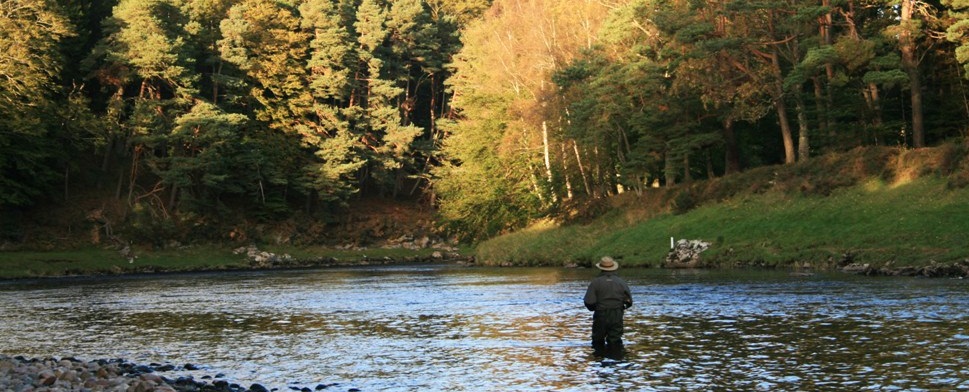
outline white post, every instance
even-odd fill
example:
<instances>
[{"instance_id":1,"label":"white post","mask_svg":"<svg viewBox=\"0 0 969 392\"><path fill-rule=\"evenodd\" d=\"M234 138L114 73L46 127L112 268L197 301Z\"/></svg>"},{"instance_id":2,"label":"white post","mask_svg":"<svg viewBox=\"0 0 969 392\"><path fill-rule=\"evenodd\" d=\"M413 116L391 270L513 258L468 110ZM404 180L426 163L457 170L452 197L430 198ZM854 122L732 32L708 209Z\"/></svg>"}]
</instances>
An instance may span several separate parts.
<instances>
[{"instance_id":1,"label":"white post","mask_svg":"<svg viewBox=\"0 0 969 392\"><path fill-rule=\"evenodd\" d=\"M670 249L673 249L675 247L674 244L674 237L671 236L670 239Z\"/></svg>"}]
</instances>

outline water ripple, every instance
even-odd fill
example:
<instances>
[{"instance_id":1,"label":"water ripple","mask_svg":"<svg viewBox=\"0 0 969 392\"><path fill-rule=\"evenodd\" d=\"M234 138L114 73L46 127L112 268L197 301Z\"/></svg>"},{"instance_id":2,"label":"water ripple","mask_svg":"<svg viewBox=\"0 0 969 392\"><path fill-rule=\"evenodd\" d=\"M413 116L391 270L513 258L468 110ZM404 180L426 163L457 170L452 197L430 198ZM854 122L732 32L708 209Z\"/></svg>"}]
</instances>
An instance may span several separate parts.
<instances>
[{"instance_id":1,"label":"water ripple","mask_svg":"<svg viewBox=\"0 0 969 392\"><path fill-rule=\"evenodd\" d=\"M622 362L592 358L588 340L590 317L580 300L593 271L552 269L470 269L442 266L396 267L86 279L10 283L0 286L0 353L11 355L125 358L135 361L202 364L206 374L221 373L241 384L256 382L275 387L329 385L378 391L447 390L595 391L604 390L929 390L969 388L969 374L963 359L969 344L969 290L963 280L863 279L838 275L793 278L781 273L682 271L624 271L637 303L626 315L627 358Z\"/></svg>"}]
</instances>

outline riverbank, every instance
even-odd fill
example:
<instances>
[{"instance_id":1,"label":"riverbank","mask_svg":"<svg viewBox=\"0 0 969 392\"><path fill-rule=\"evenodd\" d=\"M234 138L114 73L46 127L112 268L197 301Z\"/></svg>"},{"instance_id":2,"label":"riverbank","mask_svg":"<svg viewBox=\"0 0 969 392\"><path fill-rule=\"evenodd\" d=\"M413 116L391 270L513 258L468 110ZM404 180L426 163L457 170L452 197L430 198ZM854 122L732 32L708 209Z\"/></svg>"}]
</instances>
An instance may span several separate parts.
<instances>
[{"instance_id":1,"label":"riverbank","mask_svg":"<svg viewBox=\"0 0 969 392\"><path fill-rule=\"evenodd\" d=\"M868 275L939 276L969 277L969 152L969 143L913 150L887 147L862 149L816 157L798 164L763 167L714 179L631 192L564 208L559 217L534 223L531 227L487 240L473 247L426 236L400 233L429 233L427 212L414 208L406 214L389 207L361 211L361 218L332 231L342 233L344 247L261 245L259 251L287 257L257 259L232 252L242 245L210 245L198 238L200 245L183 246L170 239L150 247L73 247L55 251L0 250L0 278L41 277L79 275L316 267L407 262L473 261L482 265L509 266L591 266L603 256L612 256L625 267L661 268L672 239L702 240L711 244L694 266L702 268L783 268L795 270L843 271ZM272 229L245 238L263 238L256 243L318 243L298 235L309 226L293 223L282 236L271 235ZM273 242L269 238L299 239L297 242ZM348 245L383 243L369 248Z\"/></svg>"},{"instance_id":2,"label":"riverbank","mask_svg":"<svg viewBox=\"0 0 969 392\"><path fill-rule=\"evenodd\" d=\"M618 259L623 266L660 267L674 239L701 240L710 243L697 266L711 268L776 268L830 270L842 269L868 275L893 275L964 276L969 262L969 181L969 160L964 156L962 145L942 148L913 150L871 149L817 158L805 163L761 168L723 178L623 194L604 201L597 214L543 221L520 231L485 241L476 248L477 263L488 265L571 265L590 266L605 255Z\"/></svg>"},{"instance_id":3,"label":"riverbank","mask_svg":"<svg viewBox=\"0 0 969 392\"><path fill-rule=\"evenodd\" d=\"M164 249L136 248L120 249L108 247L92 247L68 250L48 251L21 250L0 252L0 279L12 279L156 273L289 269L395 264L406 263L439 263L443 262L470 263L474 260L468 248L439 243L422 247L404 247L393 245L374 248L349 248L339 249L323 247L247 246L228 247L211 245L183 246Z\"/></svg>"},{"instance_id":4,"label":"riverbank","mask_svg":"<svg viewBox=\"0 0 969 392\"><path fill-rule=\"evenodd\" d=\"M152 364L148 365L136 364L120 359L83 361L75 358L25 358L21 356L13 357L0 355L0 391L31 391L35 392L56 391L114 391L137 392L261 392L278 391L279 388L268 388L257 383L246 387L225 380L221 374L203 376L199 379L195 379L191 372L200 370L197 366L190 364L178 366L170 364ZM321 384L316 386L315 390L321 390L336 386L336 384ZM310 387L302 387L295 390L310 391ZM357 391L352 388L347 391Z\"/></svg>"}]
</instances>

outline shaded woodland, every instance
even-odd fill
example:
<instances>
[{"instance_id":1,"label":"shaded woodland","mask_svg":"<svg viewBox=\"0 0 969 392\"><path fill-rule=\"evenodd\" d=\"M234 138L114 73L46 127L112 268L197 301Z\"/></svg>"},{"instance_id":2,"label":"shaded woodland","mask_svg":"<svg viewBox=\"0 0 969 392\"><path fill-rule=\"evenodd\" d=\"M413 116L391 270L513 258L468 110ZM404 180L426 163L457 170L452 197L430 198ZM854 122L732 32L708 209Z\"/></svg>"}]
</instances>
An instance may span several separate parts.
<instances>
[{"instance_id":1,"label":"shaded woodland","mask_svg":"<svg viewBox=\"0 0 969 392\"><path fill-rule=\"evenodd\" d=\"M295 217L326 222L339 219L349 201L367 198L415 201L436 209L441 232L470 240L486 238L603 197L727 175L763 165L789 164L861 146L926 147L966 138L969 100L966 87L968 1L860 0L707 0L92 0L0 0L0 240L18 242L38 210L75 205L84 210L79 219L108 220L119 230L138 228L148 237L190 232L198 239L225 237L225 231L208 232L196 228L240 222L281 222Z\"/></svg>"}]
</instances>

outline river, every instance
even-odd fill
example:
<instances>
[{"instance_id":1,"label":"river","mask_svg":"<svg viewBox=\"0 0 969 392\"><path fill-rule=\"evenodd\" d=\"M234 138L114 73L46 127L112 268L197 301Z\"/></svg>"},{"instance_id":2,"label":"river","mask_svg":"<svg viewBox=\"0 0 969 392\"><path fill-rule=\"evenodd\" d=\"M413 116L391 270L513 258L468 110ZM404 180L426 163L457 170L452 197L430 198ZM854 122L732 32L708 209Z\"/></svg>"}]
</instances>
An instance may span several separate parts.
<instances>
[{"instance_id":1,"label":"river","mask_svg":"<svg viewBox=\"0 0 969 392\"><path fill-rule=\"evenodd\" d=\"M636 304L626 314L626 358L620 362L593 357L588 339L592 315L580 303L593 270L548 268L471 268L448 265L408 265L331 269L106 277L0 282L0 354L34 357L121 358L140 363L196 364L202 368L192 375L218 375L244 386L254 383L281 389L327 386L326 390L399 391L447 390L451 391L744 390L914 390L969 389L969 285L962 279L876 278L837 274L794 275L769 271L717 271L619 270L630 284Z\"/></svg>"}]
</instances>

